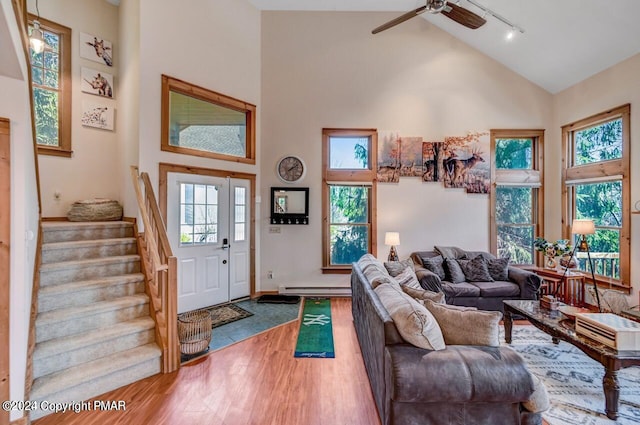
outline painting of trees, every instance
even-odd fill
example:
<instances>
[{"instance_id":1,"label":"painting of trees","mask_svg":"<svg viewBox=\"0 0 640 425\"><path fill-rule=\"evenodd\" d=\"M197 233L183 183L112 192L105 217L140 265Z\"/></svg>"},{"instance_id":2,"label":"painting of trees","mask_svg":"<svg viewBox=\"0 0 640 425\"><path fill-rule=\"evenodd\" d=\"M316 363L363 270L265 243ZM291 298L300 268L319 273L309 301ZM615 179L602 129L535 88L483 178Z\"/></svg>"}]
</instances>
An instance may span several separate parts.
<instances>
[{"instance_id":1,"label":"painting of trees","mask_svg":"<svg viewBox=\"0 0 640 425\"><path fill-rule=\"evenodd\" d=\"M421 177L422 173L422 137L401 137L400 142L400 177Z\"/></svg>"},{"instance_id":2,"label":"painting of trees","mask_svg":"<svg viewBox=\"0 0 640 425\"><path fill-rule=\"evenodd\" d=\"M377 176L377 182L387 182L398 183L400 175L400 135L396 132L388 132L384 133L379 133L378 142L378 153Z\"/></svg>"},{"instance_id":3,"label":"painting of trees","mask_svg":"<svg viewBox=\"0 0 640 425\"><path fill-rule=\"evenodd\" d=\"M422 179L426 182L435 182L442 181L442 174L443 176L442 168L441 153L443 149L443 142L423 142L422 147Z\"/></svg>"},{"instance_id":4,"label":"painting of trees","mask_svg":"<svg viewBox=\"0 0 640 425\"><path fill-rule=\"evenodd\" d=\"M489 137L489 132L471 132L464 136L451 136L445 138L442 158L443 180L445 187L454 188L463 188L469 193L489 193L490 188Z\"/></svg>"}]
</instances>

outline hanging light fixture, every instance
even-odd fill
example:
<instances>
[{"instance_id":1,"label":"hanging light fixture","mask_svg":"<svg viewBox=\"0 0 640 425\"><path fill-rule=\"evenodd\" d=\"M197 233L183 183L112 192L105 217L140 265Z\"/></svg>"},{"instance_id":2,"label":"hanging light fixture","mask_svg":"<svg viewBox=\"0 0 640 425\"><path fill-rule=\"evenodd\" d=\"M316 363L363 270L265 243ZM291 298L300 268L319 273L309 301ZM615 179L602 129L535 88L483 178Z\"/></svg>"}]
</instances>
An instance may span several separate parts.
<instances>
[{"instance_id":1,"label":"hanging light fixture","mask_svg":"<svg viewBox=\"0 0 640 425\"><path fill-rule=\"evenodd\" d=\"M44 50L45 44L43 31L40 28L40 24L39 20L40 18L38 4L38 0L36 0L36 5L37 19L33 20L33 25L29 39L32 50L36 53L40 53Z\"/></svg>"}]
</instances>

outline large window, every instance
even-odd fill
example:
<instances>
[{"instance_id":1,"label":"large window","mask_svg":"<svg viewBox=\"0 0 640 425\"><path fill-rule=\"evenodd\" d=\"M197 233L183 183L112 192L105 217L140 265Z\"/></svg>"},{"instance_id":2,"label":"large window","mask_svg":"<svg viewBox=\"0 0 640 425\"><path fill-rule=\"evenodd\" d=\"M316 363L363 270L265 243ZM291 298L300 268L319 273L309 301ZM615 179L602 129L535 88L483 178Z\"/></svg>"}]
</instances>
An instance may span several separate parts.
<instances>
[{"instance_id":1,"label":"large window","mask_svg":"<svg viewBox=\"0 0 640 425\"><path fill-rule=\"evenodd\" d=\"M255 129L256 109L255 105L164 75L162 75L162 118L161 150L178 153L253 164L255 163Z\"/></svg>"},{"instance_id":2,"label":"large window","mask_svg":"<svg viewBox=\"0 0 640 425\"><path fill-rule=\"evenodd\" d=\"M491 193L491 250L500 257L509 257L514 264L534 264L535 260L533 243L536 237L543 235L543 193L542 184L544 131L540 130L491 130L491 143L494 189Z\"/></svg>"},{"instance_id":3,"label":"large window","mask_svg":"<svg viewBox=\"0 0 640 425\"><path fill-rule=\"evenodd\" d=\"M36 137L38 153L42 154L71 157L71 146L71 29L41 18L38 21L43 32L45 43L44 51L37 53L30 47L30 58ZM29 15L29 31L33 30L32 26L35 15Z\"/></svg>"},{"instance_id":4,"label":"large window","mask_svg":"<svg viewBox=\"0 0 640 425\"><path fill-rule=\"evenodd\" d=\"M323 129L323 272L328 273L348 272L351 268L351 263L358 260L365 253L375 253L376 249L375 209L371 206L375 205L376 193L374 164L376 164L377 134L375 130Z\"/></svg>"},{"instance_id":5,"label":"large window","mask_svg":"<svg viewBox=\"0 0 640 425\"><path fill-rule=\"evenodd\" d=\"M587 236L590 252L598 282L610 286L630 287L630 158L629 125L630 105L625 105L562 127L564 172L563 173L563 207L564 237L571 238L570 229L573 219L593 219L597 233ZM590 272L587 260L587 253L578 252L578 267L582 270Z\"/></svg>"}]
</instances>

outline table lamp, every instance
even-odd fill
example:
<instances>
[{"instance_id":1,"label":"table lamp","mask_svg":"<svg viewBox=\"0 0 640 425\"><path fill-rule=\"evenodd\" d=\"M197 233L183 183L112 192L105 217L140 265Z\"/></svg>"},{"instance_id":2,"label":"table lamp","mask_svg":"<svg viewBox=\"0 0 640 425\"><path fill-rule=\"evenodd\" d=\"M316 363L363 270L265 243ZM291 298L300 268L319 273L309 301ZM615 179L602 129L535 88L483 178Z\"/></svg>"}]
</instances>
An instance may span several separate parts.
<instances>
[{"instance_id":1,"label":"table lamp","mask_svg":"<svg viewBox=\"0 0 640 425\"><path fill-rule=\"evenodd\" d=\"M398 232L385 232L385 245L391 246L388 258L388 261L397 261L399 260L395 246L400 245L400 240Z\"/></svg>"}]
</instances>

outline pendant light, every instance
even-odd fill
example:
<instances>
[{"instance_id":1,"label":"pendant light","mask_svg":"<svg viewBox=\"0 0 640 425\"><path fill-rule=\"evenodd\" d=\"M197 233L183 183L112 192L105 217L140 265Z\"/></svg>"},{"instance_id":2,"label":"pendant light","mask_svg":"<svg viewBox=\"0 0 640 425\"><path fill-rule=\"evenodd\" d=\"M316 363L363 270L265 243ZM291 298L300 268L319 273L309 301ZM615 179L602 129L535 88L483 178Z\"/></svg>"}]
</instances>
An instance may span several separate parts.
<instances>
[{"instance_id":1,"label":"pendant light","mask_svg":"<svg viewBox=\"0 0 640 425\"><path fill-rule=\"evenodd\" d=\"M40 19L38 4L38 0L36 0L36 5L37 19L33 20L31 33L29 39L31 48L36 54L40 53L44 50L45 44L43 31L40 28L39 18Z\"/></svg>"}]
</instances>

